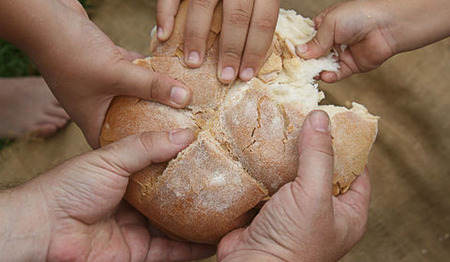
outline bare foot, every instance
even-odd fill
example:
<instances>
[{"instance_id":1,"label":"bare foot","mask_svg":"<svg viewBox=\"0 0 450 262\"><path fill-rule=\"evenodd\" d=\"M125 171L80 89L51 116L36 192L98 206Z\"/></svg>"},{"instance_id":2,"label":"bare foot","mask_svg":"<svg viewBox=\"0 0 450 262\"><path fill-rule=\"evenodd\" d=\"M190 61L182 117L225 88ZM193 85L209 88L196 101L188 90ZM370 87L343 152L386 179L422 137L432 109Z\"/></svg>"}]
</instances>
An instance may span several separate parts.
<instances>
[{"instance_id":1,"label":"bare foot","mask_svg":"<svg viewBox=\"0 0 450 262\"><path fill-rule=\"evenodd\" d=\"M61 107L47 86L42 77L24 77L22 78L0 78L0 138L14 138L32 132L36 133L37 135L46 137L54 134L57 130L65 125L68 121L69 117L65 111Z\"/></svg>"}]
</instances>

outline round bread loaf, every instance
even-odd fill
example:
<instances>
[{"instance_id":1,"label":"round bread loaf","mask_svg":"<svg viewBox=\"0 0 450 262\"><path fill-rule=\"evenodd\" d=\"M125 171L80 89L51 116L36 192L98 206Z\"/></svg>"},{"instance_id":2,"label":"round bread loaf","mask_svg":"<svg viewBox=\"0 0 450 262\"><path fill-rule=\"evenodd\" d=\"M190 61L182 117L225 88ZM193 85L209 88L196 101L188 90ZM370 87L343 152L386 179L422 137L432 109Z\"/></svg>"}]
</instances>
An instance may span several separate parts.
<instances>
[{"instance_id":1,"label":"round bread loaf","mask_svg":"<svg viewBox=\"0 0 450 262\"><path fill-rule=\"evenodd\" d=\"M133 175L124 198L167 234L177 239L202 243L217 243L223 235L232 230L244 226L250 222L264 202L282 186L295 179L298 166L297 139L304 120L311 110L320 109L328 112L331 121L335 161L334 166L333 195L346 192L357 175L363 172L370 149L376 137L378 118L369 114L363 106L354 103L352 108L317 105L324 97L313 78L323 70L337 70L338 66L330 56L305 61L295 55L294 46L309 41L315 33L312 21L291 11L281 10L274 40L264 65L255 78L246 83L237 81L229 85L222 85L216 78L218 55L218 38L221 29L222 11L220 5L216 8L210 34L206 59L200 68L190 70L183 62L183 34L188 2L183 1L175 21L175 30L167 42L158 42L154 36L151 44L152 57L135 61L137 65L166 74L185 83L193 92L193 100L187 109L174 109L158 103L129 97L116 97L110 106L101 132L101 142L103 146L129 135L146 131L167 131L178 128L190 128L196 132L198 138L169 163L153 165Z\"/></svg>"}]
</instances>

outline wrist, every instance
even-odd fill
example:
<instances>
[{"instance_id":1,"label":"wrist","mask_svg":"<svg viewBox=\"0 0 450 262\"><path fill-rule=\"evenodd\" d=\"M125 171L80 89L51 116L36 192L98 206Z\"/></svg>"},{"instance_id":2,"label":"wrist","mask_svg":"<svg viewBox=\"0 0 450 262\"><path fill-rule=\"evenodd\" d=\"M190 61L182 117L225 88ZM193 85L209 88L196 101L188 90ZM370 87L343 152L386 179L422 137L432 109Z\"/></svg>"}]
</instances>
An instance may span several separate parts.
<instances>
[{"instance_id":1,"label":"wrist","mask_svg":"<svg viewBox=\"0 0 450 262\"><path fill-rule=\"evenodd\" d=\"M394 0L392 1L377 1L377 3L383 13L387 14L389 22L387 24L387 38L391 40L392 46L396 53L404 52L423 47L436 41L438 41L450 35L450 16L447 15L450 8L450 2L446 0L411 0L406 2L401 0Z\"/></svg>"},{"instance_id":2,"label":"wrist","mask_svg":"<svg viewBox=\"0 0 450 262\"><path fill-rule=\"evenodd\" d=\"M2 238L0 240L0 254L5 261L43 261L46 259L47 251L50 239L50 232L47 209L44 197L40 191L40 187L36 180L34 180L22 186L12 189L0 192L0 230Z\"/></svg>"}]
</instances>

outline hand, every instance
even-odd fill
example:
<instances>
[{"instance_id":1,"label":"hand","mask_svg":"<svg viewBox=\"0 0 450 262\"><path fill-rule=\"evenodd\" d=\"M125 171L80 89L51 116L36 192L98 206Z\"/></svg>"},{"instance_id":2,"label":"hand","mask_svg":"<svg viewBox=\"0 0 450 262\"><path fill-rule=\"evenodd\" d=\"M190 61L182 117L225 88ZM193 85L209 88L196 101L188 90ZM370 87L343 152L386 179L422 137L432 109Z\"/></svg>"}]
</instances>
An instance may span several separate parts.
<instances>
[{"instance_id":1,"label":"hand","mask_svg":"<svg viewBox=\"0 0 450 262\"><path fill-rule=\"evenodd\" d=\"M220 44L218 68L218 79L224 83L230 83L239 75L241 80L248 81L253 77L262 65L269 47L272 43L279 10L279 0L223 0L223 22L220 40ZM207 40L214 10L220 0L190 0L186 23L184 51L187 65L191 67L199 67L204 59ZM172 32L174 24L174 18L177 12L180 0L159 0L157 6L157 14L158 36L159 40L163 41L168 39Z\"/></svg>"},{"instance_id":2,"label":"hand","mask_svg":"<svg viewBox=\"0 0 450 262\"><path fill-rule=\"evenodd\" d=\"M323 55L333 47L338 51L340 68L338 72L321 72L321 79L326 82L336 82L355 73L367 72L376 68L389 58L398 53L419 48L444 38L450 35L450 17L448 13L450 9L450 2L446 0L411 0L407 5L402 1L354 1L335 4L321 12L314 20L318 31L314 39L308 43L297 47L297 54L304 59L316 58Z\"/></svg>"},{"instance_id":3,"label":"hand","mask_svg":"<svg viewBox=\"0 0 450 262\"><path fill-rule=\"evenodd\" d=\"M187 129L168 132L145 133L128 137L118 142L93 152L88 153L70 160L40 176L23 187L14 190L9 206L15 207L18 203L22 203L18 214L13 212L0 200L1 214L9 214L10 220L3 221L1 230L8 230L1 233L6 244L0 243L1 257L7 261L20 260L40 260L51 261L74 260L123 261L180 261L197 259L210 256L214 253L214 247L197 244L183 243L164 237L160 234L154 235L146 218L126 203L121 203L130 175L155 162L163 162L170 159L192 142L194 135L192 131ZM18 255L37 250L31 258ZM33 239L29 246L21 242L28 239ZM19 236L14 233L23 230ZM24 223L26 230L22 225L13 223ZM38 235L40 239L31 238Z\"/></svg>"},{"instance_id":4,"label":"hand","mask_svg":"<svg viewBox=\"0 0 450 262\"><path fill-rule=\"evenodd\" d=\"M283 186L264 206L248 228L235 230L224 237L221 241L218 248L218 261L271 261L275 260L288 261L334 261L339 259L355 245L363 235L366 229L370 197L370 183L367 170L357 178L350 188L348 192L337 197L332 197L333 157L332 142L328 117L325 112L315 111L308 116L303 126L299 140L300 166L296 180Z\"/></svg>"},{"instance_id":5,"label":"hand","mask_svg":"<svg viewBox=\"0 0 450 262\"><path fill-rule=\"evenodd\" d=\"M47 83L60 103L68 113L73 121L81 127L89 143L95 148L99 146L99 137L102 124L109 105L115 95L124 95L138 97L149 100L154 100L178 108L186 106L191 98L191 92L181 82L132 64L131 61L141 56L118 47L88 19L87 15L76 0L35 0L29 1L19 0L14 2L1 2L0 7L0 25L7 29L0 31L0 36L15 43L29 55L38 66ZM35 17L45 17L37 22L31 22Z\"/></svg>"}]
</instances>

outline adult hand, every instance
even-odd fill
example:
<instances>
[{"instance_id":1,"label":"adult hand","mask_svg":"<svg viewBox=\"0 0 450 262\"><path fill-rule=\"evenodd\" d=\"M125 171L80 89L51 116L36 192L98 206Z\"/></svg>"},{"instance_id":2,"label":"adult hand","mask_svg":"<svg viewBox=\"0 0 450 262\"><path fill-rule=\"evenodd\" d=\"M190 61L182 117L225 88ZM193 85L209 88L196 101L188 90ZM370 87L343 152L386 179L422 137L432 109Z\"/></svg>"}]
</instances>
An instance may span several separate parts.
<instances>
[{"instance_id":1,"label":"adult hand","mask_svg":"<svg viewBox=\"0 0 450 262\"><path fill-rule=\"evenodd\" d=\"M191 91L180 82L170 78L135 65L131 61L141 56L118 47L89 20L84 10L76 0L20 0L12 2L3 0L0 4L0 24L2 28L0 36L14 43L30 55L39 68L47 83L60 103L68 113L73 121L81 127L88 141L94 148L99 146L99 135L104 118L110 103L114 96L123 95L138 97L149 100L154 100L176 108L186 107L191 98Z\"/></svg>"},{"instance_id":2,"label":"adult hand","mask_svg":"<svg viewBox=\"0 0 450 262\"><path fill-rule=\"evenodd\" d=\"M220 38L218 70L218 79L224 83L231 83L239 75L241 80L248 81L253 77L262 65L269 47L272 43L279 10L279 0L223 0L223 24ZM215 8L220 0L190 0L184 37L185 41L184 50L187 65L191 67L199 67L204 59L206 46L213 14ZM162 41L167 40L171 35L174 25L174 18L177 12L180 0L159 0L157 6L158 39Z\"/></svg>"},{"instance_id":3,"label":"adult hand","mask_svg":"<svg viewBox=\"0 0 450 262\"><path fill-rule=\"evenodd\" d=\"M85 261L89 260L108 261L181 261L197 259L209 256L214 253L214 247L203 245L178 242L150 231L147 219L127 204L121 202L127 186L130 175L156 162L163 162L170 159L192 142L194 135L191 130L183 129L170 132L154 132L131 136L101 149L82 155L66 162L7 194L0 192L1 217L0 215L2 239L0 245L0 251L5 261L59 261L74 260Z\"/></svg>"},{"instance_id":4,"label":"adult hand","mask_svg":"<svg viewBox=\"0 0 450 262\"><path fill-rule=\"evenodd\" d=\"M321 12L314 20L317 31L315 38L308 43L297 47L297 54L304 59L316 58L323 55L333 47L338 51L340 68L338 72L322 72L321 79L326 82L336 82L355 73L365 72L376 68L389 58L398 53L422 47L450 35L450 18L447 14L450 10L450 2L446 0L411 0L407 5L402 1L354 1L335 4Z\"/></svg>"},{"instance_id":5,"label":"adult hand","mask_svg":"<svg viewBox=\"0 0 450 262\"><path fill-rule=\"evenodd\" d=\"M221 241L218 248L218 261L336 261L350 250L364 234L368 217L370 194L370 183L367 170L353 183L348 192L337 197L332 197L333 157L332 142L329 121L327 114L321 111L315 111L308 116L303 126L299 140L300 163L297 178L292 182L285 185L267 202L248 228L235 230L224 237Z\"/></svg>"}]
</instances>

